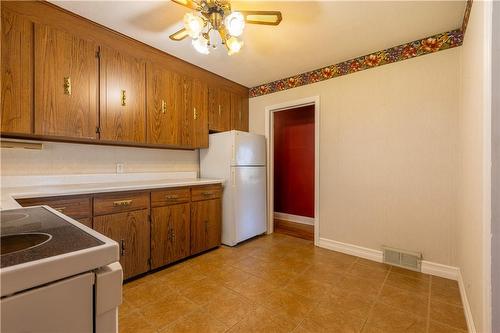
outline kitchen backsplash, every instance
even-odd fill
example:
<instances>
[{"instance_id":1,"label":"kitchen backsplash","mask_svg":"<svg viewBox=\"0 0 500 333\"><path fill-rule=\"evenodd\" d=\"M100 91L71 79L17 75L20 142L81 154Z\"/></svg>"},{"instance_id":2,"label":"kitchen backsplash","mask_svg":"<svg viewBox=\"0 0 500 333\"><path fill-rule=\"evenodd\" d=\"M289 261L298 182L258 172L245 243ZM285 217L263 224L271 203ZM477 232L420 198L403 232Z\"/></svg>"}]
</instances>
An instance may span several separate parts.
<instances>
[{"instance_id":1,"label":"kitchen backsplash","mask_svg":"<svg viewBox=\"0 0 500 333\"><path fill-rule=\"evenodd\" d=\"M1 175L38 175L116 173L116 163L123 163L123 173L146 172L159 172L192 171L199 172L199 163L198 150L190 151L155 149L92 145L45 142L42 150L37 150L6 148L0 149L1 159Z\"/></svg>"}]
</instances>

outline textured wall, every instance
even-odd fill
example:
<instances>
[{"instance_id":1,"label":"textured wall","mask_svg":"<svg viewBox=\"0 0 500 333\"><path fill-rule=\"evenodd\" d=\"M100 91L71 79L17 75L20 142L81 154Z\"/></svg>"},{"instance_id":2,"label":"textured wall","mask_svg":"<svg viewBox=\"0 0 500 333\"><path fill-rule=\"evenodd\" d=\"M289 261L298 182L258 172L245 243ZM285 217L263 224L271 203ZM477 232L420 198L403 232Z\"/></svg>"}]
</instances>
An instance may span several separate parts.
<instances>
[{"instance_id":1,"label":"textured wall","mask_svg":"<svg viewBox=\"0 0 500 333\"><path fill-rule=\"evenodd\" d=\"M250 131L265 135L265 107L312 96L320 96L320 213L320 237L332 240L354 244L378 250L384 245L422 252L425 259L444 264L453 264L452 246L456 213L457 139L457 120L459 88L459 48L456 48L293 89L250 99Z\"/></svg>"}]
</instances>

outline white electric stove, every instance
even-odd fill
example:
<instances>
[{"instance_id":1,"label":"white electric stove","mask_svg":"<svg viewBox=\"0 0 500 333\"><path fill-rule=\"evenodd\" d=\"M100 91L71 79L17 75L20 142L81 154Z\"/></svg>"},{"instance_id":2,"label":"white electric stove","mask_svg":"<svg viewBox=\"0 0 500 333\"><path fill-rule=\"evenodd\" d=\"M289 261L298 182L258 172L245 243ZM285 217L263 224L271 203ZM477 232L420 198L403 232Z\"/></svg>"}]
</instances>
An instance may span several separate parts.
<instances>
[{"instance_id":1,"label":"white electric stove","mask_svg":"<svg viewBox=\"0 0 500 333\"><path fill-rule=\"evenodd\" d=\"M118 243L104 236L47 206L32 207L0 211L0 223L1 247L0 260L1 300L1 332L98 332L118 332L118 307L121 303L122 291L122 269L119 263Z\"/></svg>"}]
</instances>

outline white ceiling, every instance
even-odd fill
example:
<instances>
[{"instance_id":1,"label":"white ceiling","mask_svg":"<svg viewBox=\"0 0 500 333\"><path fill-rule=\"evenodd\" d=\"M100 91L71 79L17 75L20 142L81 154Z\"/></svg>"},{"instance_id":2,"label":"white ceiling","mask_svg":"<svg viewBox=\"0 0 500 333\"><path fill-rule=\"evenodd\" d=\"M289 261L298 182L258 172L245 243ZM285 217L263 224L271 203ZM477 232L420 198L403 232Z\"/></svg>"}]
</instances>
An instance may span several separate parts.
<instances>
[{"instance_id":1,"label":"white ceiling","mask_svg":"<svg viewBox=\"0 0 500 333\"><path fill-rule=\"evenodd\" d=\"M248 87L254 86L325 66L403 43L460 27L465 7L465 1L400 1L396 2L382 1L244 1L232 2L233 9L280 10L283 14L283 20L278 27L254 25L247 25L243 37L245 44L240 54L229 56L221 47L207 55L198 54L192 47L189 38L179 42L171 41L168 36L182 27L182 17L187 9L169 1L50 1L57 5L171 54Z\"/></svg>"}]
</instances>

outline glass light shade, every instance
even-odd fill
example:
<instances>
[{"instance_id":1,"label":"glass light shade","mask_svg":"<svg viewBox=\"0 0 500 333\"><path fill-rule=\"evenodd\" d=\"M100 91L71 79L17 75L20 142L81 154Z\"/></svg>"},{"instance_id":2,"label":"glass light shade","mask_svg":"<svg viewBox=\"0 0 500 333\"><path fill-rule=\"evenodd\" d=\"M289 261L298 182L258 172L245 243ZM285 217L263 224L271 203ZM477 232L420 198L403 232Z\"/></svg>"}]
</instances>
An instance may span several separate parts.
<instances>
[{"instance_id":1,"label":"glass light shade","mask_svg":"<svg viewBox=\"0 0 500 333\"><path fill-rule=\"evenodd\" d=\"M183 20L184 22L184 26L186 30L190 37L195 38L195 39L199 37L203 29L205 24L203 19L199 16L195 15L192 13L186 13Z\"/></svg>"},{"instance_id":2,"label":"glass light shade","mask_svg":"<svg viewBox=\"0 0 500 333\"><path fill-rule=\"evenodd\" d=\"M235 37L230 37L226 42L226 44L228 48L228 54L231 55L235 53L238 53L243 45L243 42L239 40Z\"/></svg>"},{"instance_id":3,"label":"glass light shade","mask_svg":"<svg viewBox=\"0 0 500 333\"><path fill-rule=\"evenodd\" d=\"M192 40L192 44L196 51L202 54L209 54L208 40L202 36L200 36L197 38Z\"/></svg>"},{"instance_id":4,"label":"glass light shade","mask_svg":"<svg viewBox=\"0 0 500 333\"><path fill-rule=\"evenodd\" d=\"M225 20L224 24L228 32L231 36L238 37L242 34L245 26L245 23L243 15L239 12L233 12L225 18Z\"/></svg>"}]
</instances>

